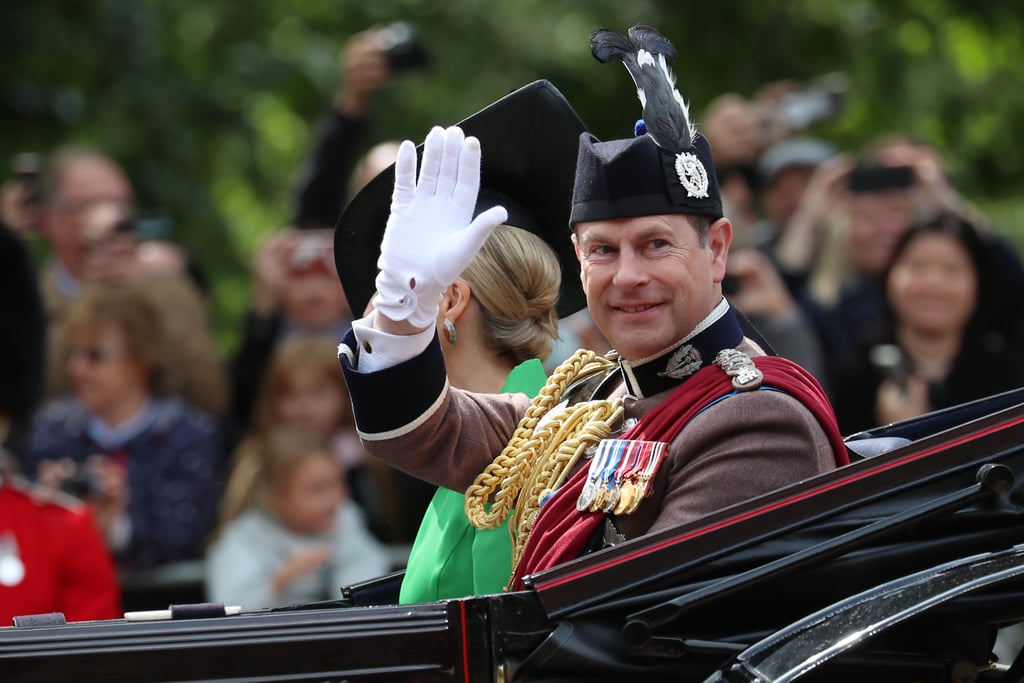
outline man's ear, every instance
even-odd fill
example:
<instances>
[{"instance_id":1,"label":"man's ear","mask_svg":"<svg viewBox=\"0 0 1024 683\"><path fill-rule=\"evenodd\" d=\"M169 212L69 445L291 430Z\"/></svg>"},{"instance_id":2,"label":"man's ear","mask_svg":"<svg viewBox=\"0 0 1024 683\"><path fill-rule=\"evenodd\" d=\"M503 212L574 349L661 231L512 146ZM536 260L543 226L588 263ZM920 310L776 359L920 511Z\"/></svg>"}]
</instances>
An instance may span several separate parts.
<instances>
[{"instance_id":1,"label":"man's ear","mask_svg":"<svg viewBox=\"0 0 1024 683\"><path fill-rule=\"evenodd\" d=\"M578 240L577 234L574 230L570 236L576 257L581 266L579 274L580 280L584 287L584 290L586 287L586 269L582 267L583 261L580 251L580 246Z\"/></svg>"},{"instance_id":2,"label":"man's ear","mask_svg":"<svg viewBox=\"0 0 1024 683\"><path fill-rule=\"evenodd\" d=\"M730 220L723 217L713 222L708 229L707 240L707 245L712 254L712 269L715 282L721 282L725 275L727 258L732 239L732 228Z\"/></svg>"},{"instance_id":3,"label":"man's ear","mask_svg":"<svg viewBox=\"0 0 1024 683\"><path fill-rule=\"evenodd\" d=\"M468 306L469 304L472 292L470 285L464 280L460 278L455 280L445 291L440 304L440 313L453 322L457 322Z\"/></svg>"}]
</instances>

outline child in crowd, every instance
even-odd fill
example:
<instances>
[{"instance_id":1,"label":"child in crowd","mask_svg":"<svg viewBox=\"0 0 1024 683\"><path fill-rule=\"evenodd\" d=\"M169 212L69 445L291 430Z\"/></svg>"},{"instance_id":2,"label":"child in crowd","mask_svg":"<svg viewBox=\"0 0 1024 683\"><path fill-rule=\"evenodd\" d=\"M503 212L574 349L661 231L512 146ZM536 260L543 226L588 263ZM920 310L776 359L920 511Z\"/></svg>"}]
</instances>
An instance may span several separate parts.
<instances>
[{"instance_id":1,"label":"child in crowd","mask_svg":"<svg viewBox=\"0 0 1024 683\"><path fill-rule=\"evenodd\" d=\"M275 426L286 425L314 431L329 442L330 449L344 469L346 485L354 501L361 507L371 531L383 542L396 544L410 542L432 491L431 487L366 456L357 436L346 384L336 357L336 341L323 335L297 334L286 338L274 352L260 393L256 400L248 435L238 447L235 457L248 448L253 438L257 439Z\"/></svg>"},{"instance_id":2,"label":"child in crowd","mask_svg":"<svg viewBox=\"0 0 1024 683\"><path fill-rule=\"evenodd\" d=\"M236 461L222 506L221 526L207 554L207 591L210 600L252 609L339 598L341 586L383 575L390 569L387 552L367 530L358 507L347 499L340 461L331 453L328 442L315 432L291 427L277 427L249 440Z\"/></svg>"}]
</instances>

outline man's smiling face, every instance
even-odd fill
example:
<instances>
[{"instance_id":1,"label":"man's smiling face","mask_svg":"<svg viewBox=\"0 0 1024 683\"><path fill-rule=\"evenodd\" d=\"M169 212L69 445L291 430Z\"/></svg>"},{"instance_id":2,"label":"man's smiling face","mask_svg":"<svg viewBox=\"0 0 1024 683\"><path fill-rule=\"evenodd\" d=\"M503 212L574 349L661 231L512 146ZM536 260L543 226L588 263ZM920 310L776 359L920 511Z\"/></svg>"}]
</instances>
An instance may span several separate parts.
<instances>
[{"instance_id":1,"label":"man's smiling face","mask_svg":"<svg viewBox=\"0 0 1024 683\"><path fill-rule=\"evenodd\" d=\"M573 239L581 266L581 277L591 315L595 323L618 353L628 360L641 360L664 350L687 335L719 303L731 231L729 220L720 219L712 223L705 240L701 240L689 217L678 213L602 221L582 222L577 225Z\"/></svg>"}]
</instances>

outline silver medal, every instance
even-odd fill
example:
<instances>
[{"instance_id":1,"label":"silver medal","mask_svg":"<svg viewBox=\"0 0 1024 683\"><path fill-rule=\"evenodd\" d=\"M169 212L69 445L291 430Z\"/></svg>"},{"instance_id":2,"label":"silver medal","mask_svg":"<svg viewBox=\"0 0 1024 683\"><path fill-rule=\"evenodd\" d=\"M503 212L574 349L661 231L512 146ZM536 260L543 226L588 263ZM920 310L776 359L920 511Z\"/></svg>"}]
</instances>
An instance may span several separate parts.
<instances>
[{"instance_id":1,"label":"silver medal","mask_svg":"<svg viewBox=\"0 0 1024 683\"><path fill-rule=\"evenodd\" d=\"M582 490L577 501L576 507L579 512L582 512L587 510L593 501L596 494L596 485L591 481L587 481Z\"/></svg>"}]
</instances>

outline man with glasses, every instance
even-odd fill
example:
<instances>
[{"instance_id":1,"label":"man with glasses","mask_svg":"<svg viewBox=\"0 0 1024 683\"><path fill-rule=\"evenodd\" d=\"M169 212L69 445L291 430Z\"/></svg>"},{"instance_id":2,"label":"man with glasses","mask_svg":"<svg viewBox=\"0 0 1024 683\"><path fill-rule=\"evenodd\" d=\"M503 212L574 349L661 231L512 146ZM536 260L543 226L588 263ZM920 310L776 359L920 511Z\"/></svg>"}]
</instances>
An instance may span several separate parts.
<instances>
[{"instance_id":1,"label":"man with glasses","mask_svg":"<svg viewBox=\"0 0 1024 683\"><path fill-rule=\"evenodd\" d=\"M68 147L55 153L43 178L41 203L38 214L39 231L52 249L51 257L42 272L42 284L47 307L51 313L77 296L80 283L89 267L90 251L110 236L116 225L130 216L133 198L132 188L123 170L112 160L95 151L80 147Z\"/></svg>"}]
</instances>

